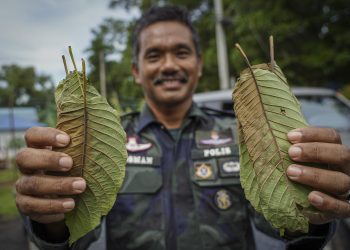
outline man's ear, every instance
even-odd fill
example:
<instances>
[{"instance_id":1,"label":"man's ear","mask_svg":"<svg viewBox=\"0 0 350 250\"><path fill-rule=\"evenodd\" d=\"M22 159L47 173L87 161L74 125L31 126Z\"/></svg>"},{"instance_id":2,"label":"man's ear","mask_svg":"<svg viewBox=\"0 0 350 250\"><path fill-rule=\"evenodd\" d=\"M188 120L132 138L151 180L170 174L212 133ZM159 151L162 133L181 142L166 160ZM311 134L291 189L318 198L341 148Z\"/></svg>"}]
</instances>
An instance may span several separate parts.
<instances>
[{"instance_id":1,"label":"man's ear","mask_svg":"<svg viewBox=\"0 0 350 250\"><path fill-rule=\"evenodd\" d=\"M133 63L132 66L132 73L134 77L136 83L140 85L141 83L139 71L139 69L136 63Z\"/></svg>"}]
</instances>

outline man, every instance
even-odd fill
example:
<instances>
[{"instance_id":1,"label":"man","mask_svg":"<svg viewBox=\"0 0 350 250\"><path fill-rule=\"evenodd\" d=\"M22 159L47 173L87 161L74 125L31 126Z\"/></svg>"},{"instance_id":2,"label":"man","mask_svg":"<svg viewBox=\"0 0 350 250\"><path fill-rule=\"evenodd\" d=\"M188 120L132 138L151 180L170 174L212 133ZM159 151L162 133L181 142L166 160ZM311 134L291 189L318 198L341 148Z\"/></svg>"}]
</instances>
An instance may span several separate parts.
<instances>
[{"instance_id":1,"label":"man","mask_svg":"<svg viewBox=\"0 0 350 250\"><path fill-rule=\"evenodd\" d=\"M136 83L143 87L146 103L142 112L126 115L123 119L123 124L128 136L127 148L129 152L126 178L115 205L106 218L107 242L108 249L255 249L253 230L277 237L275 231L249 207L239 183L237 139L235 135L234 119L219 112L206 112L198 108L191 100L202 71L202 62L197 34L190 21L186 10L174 7L153 7L137 23L133 36L133 50L134 54L132 70ZM20 211L27 216L28 229L35 242L42 248L66 249L68 234L63 222L64 214L74 208L74 200L65 196L83 192L87 186L82 178L70 177L56 177L45 175L43 171L66 171L72 167L72 160L68 155L48 150L47 147L62 147L68 144L70 139L64 132L51 128L32 128L26 132L27 147L17 155L17 163L22 174L17 183L17 205ZM291 247L321 248L330 232L333 224L329 222L335 218L349 217L350 207L344 196L350 188L349 166L350 150L342 145L339 136L333 129L304 128L289 132L288 138L294 144L289 150L290 157L297 162L318 162L332 165L332 170L321 170L297 164L288 167L287 174L291 180L310 186L317 191L310 192L309 202L324 213L322 217L310 217L310 231L308 235L290 234L280 241ZM80 239L72 248L83 249L94 239L95 231Z\"/></svg>"}]
</instances>

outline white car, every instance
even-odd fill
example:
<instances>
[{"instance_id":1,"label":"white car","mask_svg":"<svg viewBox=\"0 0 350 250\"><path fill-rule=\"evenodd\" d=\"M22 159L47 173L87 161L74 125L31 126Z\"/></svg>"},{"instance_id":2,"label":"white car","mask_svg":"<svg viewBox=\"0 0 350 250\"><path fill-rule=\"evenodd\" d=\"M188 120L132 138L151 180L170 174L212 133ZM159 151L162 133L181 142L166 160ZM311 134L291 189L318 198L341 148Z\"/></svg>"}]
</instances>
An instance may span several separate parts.
<instances>
[{"instance_id":1,"label":"white car","mask_svg":"<svg viewBox=\"0 0 350 250\"><path fill-rule=\"evenodd\" d=\"M291 89L300 102L302 107L302 111L306 119L310 125L320 127L331 127L336 129L341 135L344 144L350 147L350 101L339 93L333 90L325 88L307 87L299 87ZM198 93L194 95L194 100L199 106L203 106L211 108L233 112L232 94L232 90L221 90L217 91L214 91L202 93Z\"/></svg>"},{"instance_id":2,"label":"white car","mask_svg":"<svg viewBox=\"0 0 350 250\"><path fill-rule=\"evenodd\" d=\"M320 127L334 127L340 134L342 139L342 143L350 147L350 101L339 93L330 89L310 87L299 87L291 89L300 102L305 117L310 125ZM194 101L200 106L232 112L233 116L232 90L221 90L203 93L194 94ZM336 233L331 241L326 245L324 249L329 250L350 249L350 241L348 236L350 232L350 218L339 221Z\"/></svg>"}]
</instances>

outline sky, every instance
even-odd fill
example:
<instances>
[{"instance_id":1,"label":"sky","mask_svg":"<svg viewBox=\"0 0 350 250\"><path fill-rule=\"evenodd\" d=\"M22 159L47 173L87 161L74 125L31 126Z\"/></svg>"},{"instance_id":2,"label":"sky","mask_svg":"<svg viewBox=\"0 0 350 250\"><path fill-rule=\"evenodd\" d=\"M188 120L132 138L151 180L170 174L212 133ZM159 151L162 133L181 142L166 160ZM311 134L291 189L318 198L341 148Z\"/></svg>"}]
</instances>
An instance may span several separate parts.
<instances>
[{"instance_id":1,"label":"sky","mask_svg":"<svg viewBox=\"0 0 350 250\"><path fill-rule=\"evenodd\" d=\"M91 30L98 27L106 17L118 17L127 19L138 14L136 11L129 13L122 9L108 9L108 0L0 0L0 66L4 65L15 64L22 66L34 66L37 73L51 75L53 80L56 84L65 77L65 73L61 57L63 54L69 59L68 46L72 46L76 63L82 58L87 59L88 54L84 50L89 47L92 36ZM68 68L74 68L69 63Z\"/></svg>"}]
</instances>

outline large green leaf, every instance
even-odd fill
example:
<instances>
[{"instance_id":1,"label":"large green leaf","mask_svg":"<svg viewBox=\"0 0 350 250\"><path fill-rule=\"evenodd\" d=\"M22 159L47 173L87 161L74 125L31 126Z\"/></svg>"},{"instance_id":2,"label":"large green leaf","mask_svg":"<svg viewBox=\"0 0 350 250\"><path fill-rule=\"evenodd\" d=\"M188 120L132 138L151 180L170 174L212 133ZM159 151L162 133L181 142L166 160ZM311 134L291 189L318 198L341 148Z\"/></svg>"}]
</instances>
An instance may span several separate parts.
<instances>
[{"instance_id":1,"label":"large green leaf","mask_svg":"<svg viewBox=\"0 0 350 250\"><path fill-rule=\"evenodd\" d=\"M241 182L247 198L255 208L259 212L275 227L283 234L284 230L308 232L308 219L304 216L303 211L311 209L307 196L310 190L306 187L289 180L285 172L288 166L293 163L288 155L288 150L291 145L287 138L287 133L295 128L308 126L302 114L299 103L291 91L286 79L277 64L273 68L268 64L260 64L247 69L242 72L233 92L234 106L235 113L239 121L240 152L241 170Z\"/></svg>"},{"instance_id":2,"label":"large green leaf","mask_svg":"<svg viewBox=\"0 0 350 250\"><path fill-rule=\"evenodd\" d=\"M69 243L71 244L99 225L102 216L107 214L113 205L115 201L117 193L123 181L127 154L125 146L126 136L121 124L118 112L109 106L105 98L100 95L87 81L83 63L83 73L78 72L76 69L68 74L64 80L58 85L55 94L57 109L57 128L69 134L72 139L68 147L59 150L70 155L73 159L73 168L66 174L69 176L78 176L83 177L86 181L87 187L85 192L75 197L76 206L73 211L66 214L65 220L70 232L70 236ZM71 54L74 65L74 60Z\"/></svg>"}]
</instances>

